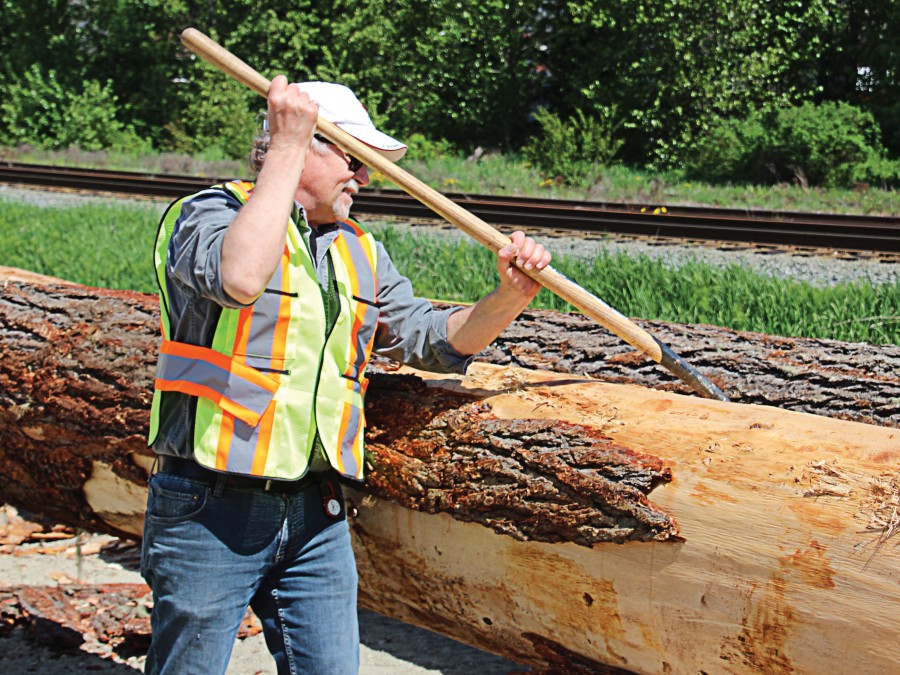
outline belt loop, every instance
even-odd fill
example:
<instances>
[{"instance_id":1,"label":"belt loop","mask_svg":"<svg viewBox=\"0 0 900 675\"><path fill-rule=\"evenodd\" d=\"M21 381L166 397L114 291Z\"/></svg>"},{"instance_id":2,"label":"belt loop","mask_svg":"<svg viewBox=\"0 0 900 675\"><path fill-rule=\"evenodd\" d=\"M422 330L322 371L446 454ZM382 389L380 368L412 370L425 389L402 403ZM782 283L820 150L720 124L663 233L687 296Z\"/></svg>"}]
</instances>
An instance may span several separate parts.
<instances>
[{"instance_id":1,"label":"belt loop","mask_svg":"<svg viewBox=\"0 0 900 675\"><path fill-rule=\"evenodd\" d=\"M154 458L148 476L151 477L157 473L158 467L160 461L160 457L158 454L154 454Z\"/></svg>"},{"instance_id":2,"label":"belt loop","mask_svg":"<svg viewBox=\"0 0 900 675\"><path fill-rule=\"evenodd\" d=\"M227 478L225 474L217 475L213 493L213 497L221 497L222 493L223 493Z\"/></svg>"}]
</instances>

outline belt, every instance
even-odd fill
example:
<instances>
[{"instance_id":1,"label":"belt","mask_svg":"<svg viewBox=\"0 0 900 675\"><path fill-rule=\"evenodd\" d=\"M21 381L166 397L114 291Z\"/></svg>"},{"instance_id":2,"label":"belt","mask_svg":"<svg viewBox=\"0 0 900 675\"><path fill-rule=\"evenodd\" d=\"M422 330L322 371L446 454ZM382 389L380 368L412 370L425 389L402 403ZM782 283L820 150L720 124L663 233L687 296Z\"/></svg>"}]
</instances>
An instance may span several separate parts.
<instances>
[{"instance_id":1,"label":"belt","mask_svg":"<svg viewBox=\"0 0 900 675\"><path fill-rule=\"evenodd\" d=\"M328 472L309 473L297 480L281 480L269 479L216 471L203 467L194 460L166 455L158 455L157 460L158 472L170 474L201 481L212 487L223 487L241 489L251 489L286 494L294 494L320 482L327 476Z\"/></svg>"}]
</instances>

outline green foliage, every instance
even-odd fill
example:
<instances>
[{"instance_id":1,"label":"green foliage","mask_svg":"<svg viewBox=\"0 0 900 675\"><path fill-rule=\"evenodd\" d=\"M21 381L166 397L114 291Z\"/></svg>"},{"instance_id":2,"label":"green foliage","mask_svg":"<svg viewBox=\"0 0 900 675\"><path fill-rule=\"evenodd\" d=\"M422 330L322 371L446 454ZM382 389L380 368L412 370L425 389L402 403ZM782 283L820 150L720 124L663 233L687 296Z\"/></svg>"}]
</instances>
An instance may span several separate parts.
<instances>
[{"instance_id":1,"label":"green foliage","mask_svg":"<svg viewBox=\"0 0 900 675\"><path fill-rule=\"evenodd\" d=\"M525 0L436 0L427 3L410 0L369 0L363 4L344 1L333 3L342 20L333 26L332 61L317 70L321 77L343 77L342 81L354 88L385 128L406 137L417 131L430 138L443 138L463 149L519 146L528 133L528 107L541 90L542 76L538 70L541 44L532 30L536 5Z\"/></svg>"},{"instance_id":2,"label":"green foliage","mask_svg":"<svg viewBox=\"0 0 900 675\"><path fill-rule=\"evenodd\" d=\"M523 155L539 167L551 178L561 177L564 182L571 185L589 185L596 180L600 168L609 165L624 142L614 137L618 127L614 121L615 109L599 110L595 116L588 117L579 109L569 120L562 120L558 115L540 107L534 114L542 132L523 150Z\"/></svg>"},{"instance_id":3,"label":"green foliage","mask_svg":"<svg viewBox=\"0 0 900 675\"><path fill-rule=\"evenodd\" d=\"M862 186L870 185L883 190L891 189L895 190L900 189L900 160L894 160L881 156L873 154L865 162L854 167L853 177L857 185Z\"/></svg>"},{"instance_id":4,"label":"green foliage","mask_svg":"<svg viewBox=\"0 0 900 675\"><path fill-rule=\"evenodd\" d=\"M57 81L54 70L44 74L36 63L19 78L6 84L0 102L0 118L4 143L9 144L27 143L52 147L53 140L59 134L60 128L64 123L64 113L67 108L69 94Z\"/></svg>"},{"instance_id":5,"label":"green foliage","mask_svg":"<svg viewBox=\"0 0 900 675\"><path fill-rule=\"evenodd\" d=\"M187 105L178 121L170 123L167 128L171 138L169 146L173 151L197 154L206 153L210 155L235 159L248 156L253 138L257 130L256 113L251 111L251 105L263 103L255 95L236 82L228 78L223 78L219 72L209 67L203 67L191 85L191 94Z\"/></svg>"},{"instance_id":6,"label":"green foliage","mask_svg":"<svg viewBox=\"0 0 900 675\"><path fill-rule=\"evenodd\" d=\"M162 133L163 126L179 115L178 89L172 83L180 75L179 64L185 59L177 37L181 29L192 23L187 0L63 0L3 0L0 15L0 91L35 65L44 73L54 72L61 87L72 92L82 91L83 83L98 82L105 88L110 87L118 102L117 119L139 137L153 140ZM126 145L135 139L127 138Z\"/></svg>"},{"instance_id":7,"label":"green foliage","mask_svg":"<svg viewBox=\"0 0 900 675\"><path fill-rule=\"evenodd\" d=\"M891 164L881 159L882 151L878 138L878 129L871 114L842 102L827 102L820 104L805 103L799 106L777 109L767 113L756 112L741 120L721 120L712 125L707 135L698 142L686 166L687 174L708 180L767 183L795 181L802 185L849 186L865 178L888 184L892 181Z\"/></svg>"},{"instance_id":8,"label":"green foliage","mask_svg":"<svg viewBox=\"0 0 900 675\"><path fill-rule=\"evenodd\" d=\"M402 140L408 145L407 157L414 158L421 161L438 159L448 156L454 156L457 154L452 144L443 139L435 140L431 140L420 133L414 133Z\"/></svg>"},{"instance_id":9,"label":"green foliage","mask_svg":"<svg viewBox=\"0 0 900 675\"><path fill-rule=\"evenodd\" d=\"M268 77L284 72L293 80L327 79L352 86L383 130L408 138L417 133L430 140L443 139L457 149L520 150L537 129L531 113L541 106L566 121L595 117L594 110L617 110L621 126L614 136L625 143L616 157L638 168L678 169L698 141L717 131L721 119L745 119L759 111L789 108L810 101L844 101L874 114L890 158L900 155L900 3L850 3L839 0L685 0L623 0L613 3L596 0L429 0L227 0L219 3L184 0L0 0L0 100L17 111L3 113L19 124L0 130L6 144L28 138L54 144L39 119L67 115L68 94L88 88L86 112L69 133L90 145L138 146L146 138L158 149L206 150L223 156L241 152L243 117L265 106L263 101L238 100L224 75L208 73L179 43L178 34L190 24L203 30ZM889 178L894 171L883 162L866 160L866 175ZM35 106L35 134L22 131L25 110Z\"/></svg>"},{"instance_id":10,"label":"green foliage","mask_svg":"<svg viewBox=\"0 0 900 675\"><path fill-rule=\"evenodd\" d=\"M626 161L662 168L677 166L699 132L716 116L740 116L767 106L783 106L813 97L819 89L815 71L823 48L821 34L835 22L837 0L798 2L791 0L733 0L729 2L650 0L624 0L612 3L595 0L557 0L543 16L543 35L548 46L545 63L557 82L554 105L565 114L588 105L616 105L623 114L626 144L622 154Z\"/></svg>"},{"instance_id":11,"label":"green foliage","mask_svg":"<svg viewBox=\"0 0 900 675\"><path fill-rule=\"evenodd\" d=\"M35 63L17 79L7 84L0 108L0 120L3 124L3 142L10 144L28 143L52 149L77 146L87 150L139 145L140 141L134 132L117 119L118 102L110 81L103 85L95 81L84 82L75 90L62 86L54 69L44 74Z\"/></svg>"},{"instance_id":12,"label":"green foliage","mask_svg":"<svg viewBox=\"0 0 900 675\"><path fill-rule=\"evenodd\" d=\"M842 102L826 102L819 105L809 103L776 111L772 126L772 163L778 176L784 178L788 172L801 178L800 182L828 186L843 186L852 185L855 166L866 162L873 154L881 151L878 138L879 131L871 114Z\"/></svg>"},{"instance_id":13,"label":"green foliage","mask_svg":"<svg viewBox=\"0 0 900 675\"><path fill-rule=\"evenodd\" d=\"M894 158L900 157L900 64L900 3L893 1L884 3L850 2L839 3L831 31L822 36L825 47L818 78L823 88L823 98L830 100L842 100L871 112L882 130L882 141Z\"/></svg>"}]
</instances>

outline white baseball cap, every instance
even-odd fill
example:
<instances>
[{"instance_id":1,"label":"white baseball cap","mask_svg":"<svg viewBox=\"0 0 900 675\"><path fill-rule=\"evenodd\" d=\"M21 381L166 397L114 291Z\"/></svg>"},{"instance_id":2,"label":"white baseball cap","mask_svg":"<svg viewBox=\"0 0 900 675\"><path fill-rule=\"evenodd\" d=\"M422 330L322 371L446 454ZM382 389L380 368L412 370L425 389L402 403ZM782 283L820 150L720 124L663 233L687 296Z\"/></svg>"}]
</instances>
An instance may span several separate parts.
<instances>
[{"instance_id":1,"label":"white baseball cap","mask_svg":"<svg viewBox=\"0 0 900 675\"><path fill-rule=\"evenodd\" d=\"M390 161L395 162L402 158L407 151L408 146L377 130L363 105L348 87L336 83L314 81L298 83L299 88L308 94L311 100L318 102L320 116L334 124L360 141L370 146Z\"/></svg>"}]
</instances>

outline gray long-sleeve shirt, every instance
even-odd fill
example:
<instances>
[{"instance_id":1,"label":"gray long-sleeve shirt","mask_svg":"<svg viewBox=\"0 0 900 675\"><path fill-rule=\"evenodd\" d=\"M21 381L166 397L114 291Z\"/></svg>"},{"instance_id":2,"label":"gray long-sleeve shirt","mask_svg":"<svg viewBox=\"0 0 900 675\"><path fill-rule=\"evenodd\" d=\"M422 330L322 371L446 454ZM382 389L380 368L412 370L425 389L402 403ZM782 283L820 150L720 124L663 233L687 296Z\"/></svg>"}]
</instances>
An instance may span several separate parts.
<instances>
[{"instance_id":1,"label":"gray long-sleeve shirt","mask_svg":"<svg viewBox=\"0 0 900 675\"><path fill-rule=\"evenodd\" d=\"M167 253L166 278L172 340L206 346L210 344L222 309L247 307L229 296L223 288L221 274L221 253L225 233L241 206L238 200L224 191L213 190L200 193L185 203L173 229ZM429 301L415 296L410 281L399 273L382 245L376 241L378 259L376 271L379 314L373 352L417 368L439 372L464 372L472 358L456 351L447 340L447 318L460 308L436 311ZM159 432L153 446L157 453L192 458L193 421L196 398L175 392L163 392ZM340 230L334 225L309 228L301 208L296 207L291 220L309 246L320 284L328 283L326 253Z\"/></svg>"}]
</instances>

